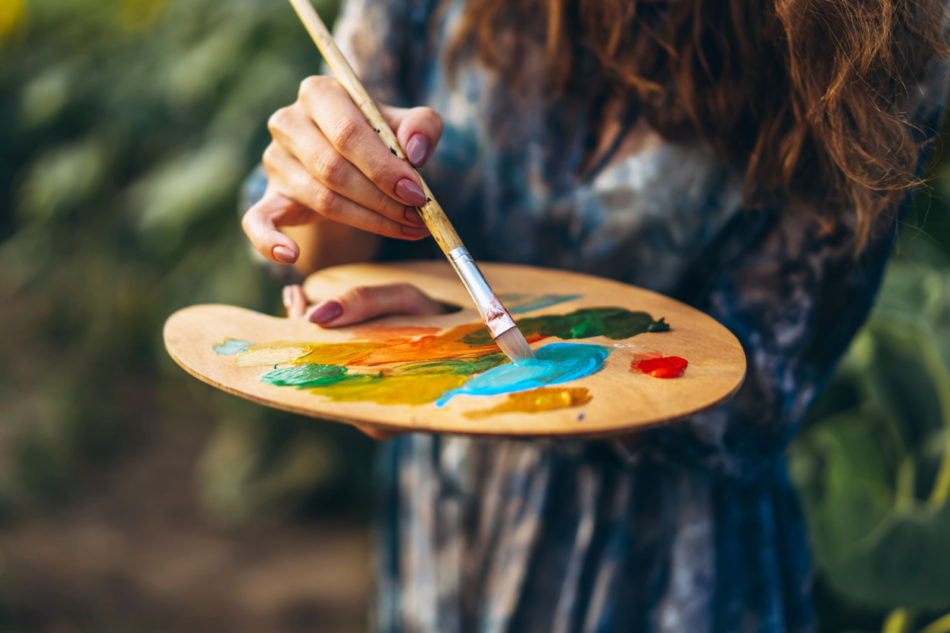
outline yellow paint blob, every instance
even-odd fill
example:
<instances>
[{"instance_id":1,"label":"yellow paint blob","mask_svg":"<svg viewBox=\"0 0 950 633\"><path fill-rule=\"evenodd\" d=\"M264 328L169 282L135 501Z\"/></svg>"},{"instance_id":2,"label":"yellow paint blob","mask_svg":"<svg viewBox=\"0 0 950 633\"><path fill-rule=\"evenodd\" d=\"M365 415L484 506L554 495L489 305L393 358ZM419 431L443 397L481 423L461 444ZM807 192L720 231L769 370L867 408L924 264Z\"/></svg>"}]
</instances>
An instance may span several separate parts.
<instances>
[{"instance_id":1,"label":"yellow paint blob","mask_svg":"<svg viewBox=\"0 0 950 633\"><path fill-rule=\"evenodd\" d=\"M466 412L465 416L473 419L489 417L502 413L533 413L575 407L591 402L592 398L587 388L568 388L544 387L527 391L508 394L506 401L489 409Z\"/></svg>"},{"instance_id":2,"label":"yellow paint blob","mask_svg":"<svg viewBox=\"0 0 950 633\"><path fill-rule=\"evenodd\" d=\"M311 345L283 342L273 342L248 346L248 351L236 357L236 363L238 367L271 366L281 363L293 362L308 354L314 349Z\"/></svg>"},{"instance_id":3,"label":"yellow paint blob","mask_svg":"<svg viewBox=\"0 0 950 633\"><path fill-rule=\"evenodd\" d=\"M309 389L312 393L321 395L338 402L372 402L384 405L419 405L431 403L437 399L446 391L460 387L470 378L466 375L444 374L407 374L409 375L368 376L324 386Z\"/></svg>"}]
</instances>

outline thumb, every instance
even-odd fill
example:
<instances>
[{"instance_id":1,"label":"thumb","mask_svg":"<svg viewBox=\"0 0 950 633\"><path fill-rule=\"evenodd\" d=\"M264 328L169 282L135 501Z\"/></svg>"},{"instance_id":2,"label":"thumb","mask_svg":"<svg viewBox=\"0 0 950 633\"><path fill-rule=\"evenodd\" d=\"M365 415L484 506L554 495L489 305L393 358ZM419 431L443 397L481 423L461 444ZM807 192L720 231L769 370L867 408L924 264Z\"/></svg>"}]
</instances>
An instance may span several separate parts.
<instances>
[{"instance_id":1,"label":"thumb","mask_svg":"<svg viewBox=\"0 0 950 633\"><path fill-rule=\"evenodd\" d=\"M279 225L285 223L288 216L313 214L308 209L295 201L278 194L269 192L246 212L242 220L242 227L249 240L258 252L266 258L279 264L292 264L297 260L300 251L298 245L290 238L279 231Z\"/></svg>"},{"instance_id":2,"label":"thumb","mask_svg":"<svg viewBox=\"0 0 950 633\"><path fill-rule=\"evenodd\" d=\"M410 284L392 284L380 286L364 286L352 288L336 298L324 301L314 306L307 316L308 320L324 327L338 327L362 322L382 316L397 314L421 315L426 314L439 314L445 312L444 306Z\"/></svg>"},{"instance_id":3,"label":"thumb","mask_svg":"<svg viewBox=\"0 0 950 633\"><path fill-rule=\"evenodd\" d=\"M443 129L443 123L441 118L435 110L425 107L417 107L408 109L389 107L383 107L382 112L387 121L393 129L401 146L404 150L410 163L416 167L421 167L428 160L440 139Z\"/></svg>"}]
</instances>

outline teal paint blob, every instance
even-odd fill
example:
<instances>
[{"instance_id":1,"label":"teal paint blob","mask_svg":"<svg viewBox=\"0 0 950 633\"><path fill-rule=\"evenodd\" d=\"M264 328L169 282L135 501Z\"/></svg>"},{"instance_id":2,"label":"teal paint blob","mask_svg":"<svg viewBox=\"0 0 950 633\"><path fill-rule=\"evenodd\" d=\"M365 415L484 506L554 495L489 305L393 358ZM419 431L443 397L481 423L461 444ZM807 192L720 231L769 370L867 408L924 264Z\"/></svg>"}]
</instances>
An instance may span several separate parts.
<instances>
[{"instance_id":1,"label":"teal paint blob","mask_svg":"<svg viewBox=\"0 0 950 633\"><path fill-rule=\"evenodd\" d=\"M515 294L503 294L498 297L505 305L511 314L519 314L537 310L581 298L580 294L563 295L553 294L537 295Z\"/></svg>"},{"instance_id":2,"label":"teal paint blob","mask_svg":"<svg viewBox=\"0 0 950 633\"><path fill-rule=\"evenodd\" d=\"M347 371L344 366L313 364L301 365L273 370L259 377L261 381L277 386L294 386L301 389L329 385L343 380Z\"/></svg>"},{"instance_id":3,"label":"teal paint blob","mask_svg":"<svg viewBox=\"0 0 950 633\"><path fill-rule=\"evenodd\" d=\"M244 353L248 351L248 347L254 345L254 343L236 339L227 339L224 343L213 346L213 350L220 355L234 355Z\"/></svg>"},{"instance_id":4,"label":"teal paint blob","mask_svg":"<svg viewBox=\"0 0 950 633\"><path fill-rule=\"evenodd\" d=\"M457 395L486 396L504 394L531 389L547 385L559 384L583 378L600 370L604 361L610 353L610 348L597 345L573 343L554 343L542 347L536 350L536 357L518 364L509 363L496 367L474 377L458 388L447 392L436 402L436 406L441 407L448 403L450 399Z\"/></svg>"}]
</instances>

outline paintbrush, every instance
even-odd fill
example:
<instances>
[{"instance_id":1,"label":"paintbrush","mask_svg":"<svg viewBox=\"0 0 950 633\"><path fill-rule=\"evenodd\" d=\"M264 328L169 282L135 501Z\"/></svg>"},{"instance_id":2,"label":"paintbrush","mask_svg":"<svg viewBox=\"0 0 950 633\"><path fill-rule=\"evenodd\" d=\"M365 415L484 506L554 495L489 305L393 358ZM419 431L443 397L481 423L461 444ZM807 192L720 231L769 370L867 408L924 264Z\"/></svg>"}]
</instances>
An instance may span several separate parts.
<instances>
[{"instance_id":1,"label":"paintbrush","mask_svg":"<svg viewBox=\"0 0 950 633\"><path fill-rule=\"evenodd\" d=\"M418 209L425 224L461 279L475 303L496 343L511 360L517 363L534 357L533 352L508 311L492 290L449 220L420 174L420 180L427 200L426 204ZM290 0L301 21L322 54L337 79L390 150L399 158L407 162L405 154L396 137L346 59L335 43L329 31L311 4L309 0Z\"/></svg>"}]
</instances>

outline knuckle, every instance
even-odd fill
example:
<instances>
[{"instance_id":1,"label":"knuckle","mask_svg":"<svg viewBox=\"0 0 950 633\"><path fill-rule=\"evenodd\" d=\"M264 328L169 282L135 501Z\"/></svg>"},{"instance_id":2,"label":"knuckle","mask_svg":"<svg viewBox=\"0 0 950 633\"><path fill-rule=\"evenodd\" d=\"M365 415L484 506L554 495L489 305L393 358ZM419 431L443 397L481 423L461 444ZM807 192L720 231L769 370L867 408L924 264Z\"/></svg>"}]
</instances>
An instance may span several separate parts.
<instances>
[{"instance_id":1,"label":"knuckle","mask_svg":"<svg viewBox=\"0 0 950 633\"><path fill-rule=\"evenodd\" d=\"M376 165L370 166L367 170L367 175L370 180L376 184L388 186L388 183L393 182L395 179L390 176L390 171L385 163L380 165Z\"/></svg>"},{"instance_id":2,"label":"knuckle","mask_svg":"<svg viewBox=\"0 0 950 633\"><path fill-rule=\"evenodd\" d=\"M342 150L347 150L352 148L359 138L361 130L361 123L351 118L343 117L335 124L331 133L331 137L334 145Z\"/></svg>"},{"instance_id":3,"label":"knuckle","mask_svg":"<svg viewBox=\"0 0 950 633\"><path fill-rule=\"evenodd\" d=\"M289 126L289 122L292 115L291 108L288 106L277 110L268 118L267 127L272 136L276 136L280 132L284 130Z\"/></svg>"},{"instance_id":4,"label":"knuckle","mask_svg":"<svg viewBox=\"0 0 950 633\"><path fill-rule=\"evenodd\" d=\"M375 293L373 288L369 286L357 286L348 290L345 294L346 299L353 305L364 307L372 303L375 297Z\"/></svg>"},{"instance_id":5,"label":"knuckle","mask_svg":"<svg viewBox=\"0 0 950 633\"><path fill-rule=\"evenodd\" d=\"M270 143L263 153L262 158L262 162L269 173L274 167L278 158L279 150L275 143Z\"/></svg>"},{"instance_id":6,"label":"knuckle","mask_svg":"<svg viewBox=\"0 0 950 633\"><path fill-rule=\"evenodd\" d=\"M327 185L343 185L348 167L348 161L339 154L334 152L323 152L314 157L314 161L316 172Z\"/></svg>"},{"instance_id":7,"label":"knuckle","mask_svg":"<svg viewBox=\"0 0 950 633\"><path fill-rule=\"evenodd\" d=\"M331 190L321 185L317 185L313 189L311 196L313 206L312 208L325 216L331 217L338 212L339 196Z\"/></svg>"},{"instance_id":8,"label":"knuckle","mask_svg":"<svg viewBox=\"0 0 950 633\"><path fill-rule=\"evenodd\" d=\"M329 78L317 75L313 75L307 77L301 81L298 92L298 100L305 100L320 93L321 89L325 86L325 81Z\"/></svg>"},{"instance_id":9,"label":"knuckle","mask_svg":"<svg viewBox=\"0 0 950 633\"><path fill-rule=\"evenodd\" d=\"M441 135L443 128L443 122L441 116L434 110L427 107L423 107L423 112L424 116L428 122L433 128L437 135Z\"/></svg>"}]
</instances>

